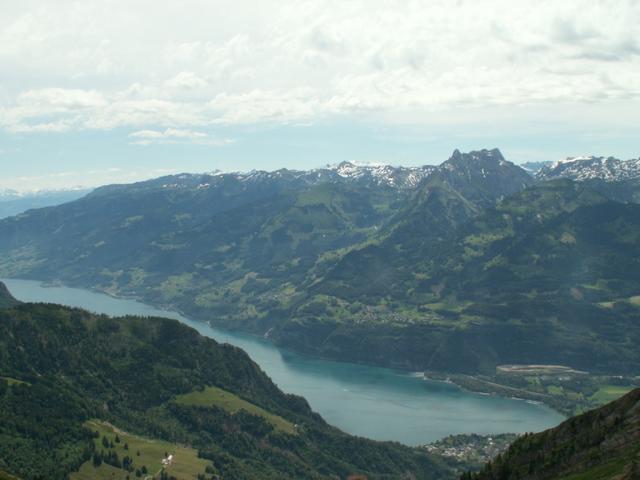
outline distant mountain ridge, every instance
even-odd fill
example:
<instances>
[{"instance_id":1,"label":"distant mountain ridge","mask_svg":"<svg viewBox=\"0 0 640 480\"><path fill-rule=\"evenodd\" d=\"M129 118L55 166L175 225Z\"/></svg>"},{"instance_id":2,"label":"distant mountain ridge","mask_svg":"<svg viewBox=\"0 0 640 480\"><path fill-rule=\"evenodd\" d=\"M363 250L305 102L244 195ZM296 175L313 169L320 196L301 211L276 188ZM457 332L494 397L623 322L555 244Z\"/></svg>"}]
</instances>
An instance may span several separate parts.
<instances>
[{"instance_id":1,"label":"distant mountain ridge","mask_svg":"<svg viewBox=\"0 0 640 480\"><path fill-rule=\"evenodd\" d=\"M560 178L566 178L579 181L598 179L610 182L617 182L640 178L640 158L623 161L613 157L580 156L582 157L569 157L563 160L557 161L540 169L536 174L536 178L540 180L548 180Z\"/></svg>"},{"instance_id":2,"label":"distant mountain ridge","mask_svg":"<svg viewBox=\"0 0 640 480\"><path fill-rule=\"evenodd\" d=\"M243 185L253 185L260 184L283 188L298 188L328 183L352 184L366 186L388 187L398 189L413 189L425 178L436 170L436 166L428 165L417 167L394 166L386 164L366 164L354 163L345 161L335 165L307 170L301 170L281 169L272 171L254 170L247 172L226 172L216 171L205 173L183 173L161 177L156 179L123 185L109 185L96 189L96 194L126 189L135 189L140 190L157 188L172 189L203 189L220 188L223 184L236 183Z\"/></svg>"},{"instance_id":3,"label":"distant mountain ridge","mask_svg":"<svg viewBox=\"0 0 640 480\"><path fill-rule=\"evenodd\" d=\"M0 219L16 215L30 209L54 206L78 199L90 192L91 189L79 187L59 190L40 190L20 192L9 189L0 190Z\"/></svg>"}]
</instances>

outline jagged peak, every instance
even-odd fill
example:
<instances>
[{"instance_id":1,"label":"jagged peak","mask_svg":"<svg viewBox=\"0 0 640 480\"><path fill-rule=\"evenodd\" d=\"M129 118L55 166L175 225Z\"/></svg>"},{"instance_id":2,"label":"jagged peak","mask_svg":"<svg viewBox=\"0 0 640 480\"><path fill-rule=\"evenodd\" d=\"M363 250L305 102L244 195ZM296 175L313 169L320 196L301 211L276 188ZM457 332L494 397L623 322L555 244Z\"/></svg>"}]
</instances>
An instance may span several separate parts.
<instances>
[{"instance_id":1,"label":"jagged peak","mask_svg":"<svg viewBox=\"0 0 640 480\"><path fill-rule=\"evenodd\" d=\"M501 152L498 148L493 148L491 149L487 149L473 150L465 153L461 153L459 149L455 149L448 160L449 161L461 160L480 161L492 160L495 161L505 161L505 159Z\"/></svg>"}]
</instances>

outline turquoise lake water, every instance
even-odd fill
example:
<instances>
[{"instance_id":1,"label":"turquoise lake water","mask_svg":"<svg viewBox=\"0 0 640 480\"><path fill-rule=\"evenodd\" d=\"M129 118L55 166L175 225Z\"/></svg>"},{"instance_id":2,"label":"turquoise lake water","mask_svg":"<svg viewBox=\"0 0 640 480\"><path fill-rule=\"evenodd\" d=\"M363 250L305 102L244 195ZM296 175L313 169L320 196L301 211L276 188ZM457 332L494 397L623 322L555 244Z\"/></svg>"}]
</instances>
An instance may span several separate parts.
<instances>
[{"instance_id":1,"label":"turquoise lake water","mask_svg":"<svg viewBox=\"0 0 640 480\"><path fill-rule=\"evenodd\" d=\"M425 444L451 434L468 433L535 432L554 426L563 420L563 416L545 406L514 399L500 398L468 392L450 384L425 380L418 375L389 369L311 358L283 350L260 338L213 328L205 323L189 319L175 312L162 310L133 300L113 298L107 295L76 288L43 286L38 281L3 279L14 296L21 301L57 303L115 316L123 315L162 316L176 319L198 330L202 335L240 347L250 355L283 391L304 396L313 408L330 423L349 433L378 440L394 440L410 445Z\"/></svg>"}]
</instances>

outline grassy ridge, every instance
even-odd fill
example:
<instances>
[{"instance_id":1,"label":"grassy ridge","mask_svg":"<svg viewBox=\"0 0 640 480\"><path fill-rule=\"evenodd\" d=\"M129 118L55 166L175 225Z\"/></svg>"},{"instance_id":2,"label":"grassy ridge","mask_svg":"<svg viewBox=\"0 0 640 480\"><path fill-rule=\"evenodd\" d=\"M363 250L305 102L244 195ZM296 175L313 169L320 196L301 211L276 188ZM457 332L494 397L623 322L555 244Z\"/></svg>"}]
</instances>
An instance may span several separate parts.
<instances>
[{"instance_id":1,"label":"grassy ridge","mask_svg":"<svg viewBox=\"0 0 640 480\"><path fill-rule=\"evenodd\" d=\"M85 422L85 426L95 434L94 447L96 452L116 453L121 462L124 457L130 457L133 463L130 469L118 468L103 462L96 467L91 459L83 464L79 471L70 475L71 480L103 480L120 479L125 480L127 476L134 477L136 471L146 472L150 475L158 476L163 468L162 460L168 455L173 455L173 463L165 469L167 474L173 476L178 480L196 480L198 475L205 473L207 466L211 467L211 462L198 457L198 450L177 445L169 442L133 435L122 431L107 423L95 420ZM112 447L104 448L103 439L107 440Z\"/></svg>"},{"instance_id":2,"label":"grassy ridge","mask_svg":"<svg viewBox=\"0 0 640 480\"><path fill-rule=\"evenodd\" d=\"M217 387L207 387L200 391L196 391L179 396L175 398L174 402L181 405L201 407L219 407L233 415L241 410L246 412L263 418L277 429L285 433L293 435L297 434L294 424L277 415L268 412L262 408L242 399L238 396Z\"/></svg>"}]
</instances>

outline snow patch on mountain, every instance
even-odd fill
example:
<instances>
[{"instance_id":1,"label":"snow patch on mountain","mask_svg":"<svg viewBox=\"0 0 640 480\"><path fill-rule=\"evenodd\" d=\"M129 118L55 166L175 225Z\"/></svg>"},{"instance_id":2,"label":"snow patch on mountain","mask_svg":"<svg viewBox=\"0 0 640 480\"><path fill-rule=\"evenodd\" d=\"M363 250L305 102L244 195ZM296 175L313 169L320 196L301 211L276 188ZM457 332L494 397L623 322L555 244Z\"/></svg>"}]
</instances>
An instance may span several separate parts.
<instances>
[{"instance_id":1,"label":"snow patch on mountain","mask_svg":"<svg viewBox=\"0 0 640 480\"><path fill-rule=\"evenodd\" d=\"M623 181L640 177L640 158L623 161L613 157L579 156L559 160L550 165L543 168L536 174L536 178L543 180L549 180L559 178L568 178L577 181L583 181L593 179L600 179L609 182Z\"/></svg>"},{"instance_id":2,"label":"snow patch on mountain","mask_svg":"<svg viewBox=\"0 0 640 480\"><path fill-rule=\"evenodd\" d=\"M432 165L428 165L417 167L410 167L394 166L387 164L375 163L343 162L334 166L328 166L325 170L332 171L342 178L346 179L370 181L378 185L385 185L400 188L414 188L425 178L438 168Z\"/></svg>"},{"instance_id":3,"label":"snow patch on mountain","mask_svg":"<svg viewBox=\"0 0 640 480\"><path fill-rule=\"evenodd\" d=\"M310 170L298 170L280 169L275 171L255 170L247 172L227 172L215 171L198 174L181 173L137 184L142 188L147 187L159 186L163 188L213 188L221 182L228 180L234 180L242 183L279 182L291 182L306 185L313 185L323 183L342 183L346 182L384 186L401 189L413 189L424 179L437 169L436 165L428 165L417 167L409 167L395 166L379 163L342 162L338 164Z\"/></svg>"}]
</instances>

